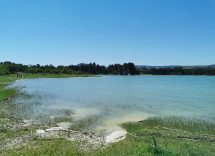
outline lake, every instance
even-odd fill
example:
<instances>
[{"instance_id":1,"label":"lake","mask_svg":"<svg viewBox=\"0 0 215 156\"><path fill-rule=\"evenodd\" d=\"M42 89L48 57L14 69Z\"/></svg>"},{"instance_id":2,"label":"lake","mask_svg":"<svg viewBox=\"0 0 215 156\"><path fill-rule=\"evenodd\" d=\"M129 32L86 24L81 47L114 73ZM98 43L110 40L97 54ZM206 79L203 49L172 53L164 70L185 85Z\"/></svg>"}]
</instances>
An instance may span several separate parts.
<instances>
[{"instance_id":1,"label":"lake","mask_svg":"<svg viewBox=\"0 0 215 156\"><path fill-rule=\"evenodd\" d=\"M96 115L103 121L97 126L103 128L110 127L113 129L117 129L117 123L128 121L138 121L154 115L163 116L175 115L187 117L204 119L214 121L215 119L215 77L205 76L148 76L142 75L140 76L109 76L87 77L63 78L46 78L36 79L18 80L12 85L21 88L24 93L30 96L18 96L16 100L17 105L24 103L29 106L33 106L29 114L31 118L35 118L39 115L48 115L51 117L62 110L70 110L74 111L73 116L80 118Z\"/></svg>"}]
</instances>

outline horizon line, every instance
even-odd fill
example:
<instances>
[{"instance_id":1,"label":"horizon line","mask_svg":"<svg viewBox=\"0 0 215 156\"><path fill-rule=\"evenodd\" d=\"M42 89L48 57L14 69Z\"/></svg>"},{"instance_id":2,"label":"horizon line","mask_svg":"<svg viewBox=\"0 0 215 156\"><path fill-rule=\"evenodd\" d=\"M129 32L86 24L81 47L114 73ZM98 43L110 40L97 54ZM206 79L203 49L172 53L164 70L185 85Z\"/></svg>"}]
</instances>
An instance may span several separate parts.
<instances>
[{"instance_id":1,"label":"horizon line","mask_svg":"<svg viewBox=\"0 0 215 156\"><path fill-rule=\"evenodd\" d=\"M179 64L171 65L153 65L139 64L135 64L134 62L130 61L122 63L110 63L107 65L97 63L93 61L88 63L85 63L81 62L83 63L71 64L64 65L62 64L42 64L38 63L34 64L20 63L15 62L11 61L7 61L9 60L5 61L0 61L0 63L10 62L12 63L25 65L30 66L36 65L38 64L42 66L51 65L56 66L54 67L59 66L68 66L72 65L87 64L94 63L98 65L105 66L107 66L115 64L133 63L136 66L140 66L153 67L166 67L170 66L169 67L173 66L178 67L183 67L198 66L211 66L215 65L215 63L209 64L204 64L188 65L177 65Z\"/></svg>"}]
</instances>

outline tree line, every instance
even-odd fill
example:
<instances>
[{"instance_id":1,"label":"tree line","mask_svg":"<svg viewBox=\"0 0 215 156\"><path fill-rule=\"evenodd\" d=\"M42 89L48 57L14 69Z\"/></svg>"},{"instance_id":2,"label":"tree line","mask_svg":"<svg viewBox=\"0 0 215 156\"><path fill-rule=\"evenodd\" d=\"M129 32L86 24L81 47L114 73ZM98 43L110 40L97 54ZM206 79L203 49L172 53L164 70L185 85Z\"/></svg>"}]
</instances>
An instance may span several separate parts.
<instances>
[{"instance_id":1,"label":"tree line","mask_svg":"<svg viewBox=\"0 0 215 156\"><path fill-rule=\"evenodd\" d=\"M139 74L139 72L136 68L134 64L129 62L130 63L118 64L113 64L106 67L106 66L101 65L94 63L85 64L83 63L76 65L63 66L63 65L56 66L50 65L39 65L41 64L33 65L28 65L18 64L11 62L7 61L5 62L1 62L0 65L0 75L14 74L17 73L43 73L62 74L75 74L73 73L80 74L105 74L124 75L135 75Z\"/></svg>"},{"instance_id":2,"label":"tree line","mask_svg":"<svg viewBox=\"0 0 215 156\"><path fill-rule=\"evenodd\" d=\"M206 67L200 67L186 68L182 67L166 68L141 68L140 71L141 74L145 74L158 75L215 75L215 68L213 67L209 67L210 66Z\"/></svg>"},{"instance_id":3,"label":"tree line","mask_svg":"<svg viewBox=\"0 0 215 156\"><path fill-rule=\"evenodd\" d=\"M39 65L41 64L33 65L27 65L19 64L7 61L5 62L0 62L0 75L14 74L19 73L42 73L63 74L103 74L124 75L136 75L140 74L161 75L215 75L215 66L197 67L187 68L183 67L165 68L148 68L144 67L138 68L132 63L116 64L112 64L108 66L101 65L94 63L85 64L83 63L76 65L71 65L65 66L61 65L57 66L49 65Z\"/></svg>"}]
</instances>

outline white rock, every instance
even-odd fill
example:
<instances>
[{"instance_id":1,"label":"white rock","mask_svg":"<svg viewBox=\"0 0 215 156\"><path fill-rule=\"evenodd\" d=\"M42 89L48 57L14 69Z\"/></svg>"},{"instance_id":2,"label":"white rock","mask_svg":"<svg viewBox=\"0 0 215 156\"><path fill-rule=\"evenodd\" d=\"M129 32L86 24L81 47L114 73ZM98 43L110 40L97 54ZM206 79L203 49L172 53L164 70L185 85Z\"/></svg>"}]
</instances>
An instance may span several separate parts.
<instances>
[{"instance_id":1,"label":"white rock","mask_svg":"<svg viewBox=\"0 0 215 156\"><path fill-rule=\"evenodd\" d=\"M28 120L24 119L23 122L24 123L26 124L31 122L31 120Z\"/></svg>"},{"instance_id":2,"label":"white rock","mask_svg":"<svg viewBox=\"0 0 215 156\"><path fill-rule=\"evenodd\" d=\"M67 129L67 131L70 127L71 129L72 123L70 122L62 122L57 124L58 126L64 128L62 129Z\"/></svg>"},{"instance_id":3,"label":"white rock","mask_svg":"<svg viewBox=\"0 0 215 156\"><path fill-rule=\"evenodd\" d=\"M39 129L37 131L36 129L36 134L40 134L38 135L43 134L45 133L45 130Z\"/></svg>"},{"instance_id":4,"label":"white rock","mask_svg":"<svg viewBox=\"0 0 215 156\"><path fill-rule=\"evenodd\" d=\"M116 131L105 137L105 142L108 144L114 143L122 140L126 138L126 136L127 132L123 130L119 131Z\"/></svg>"},{"instance_id":5,"label":"white rock","mask_svg":"<svg viewBox=\"0 0 215 156\"><path fill-rule=\"evenodd\" d=\"M46 131L48 132L53 131L58 131L64 129L61 127L52 127L45 130Z\"/></svg>"},{"instance_id":6,"label":"white rock","mask_svg":"<svg viewBox=\"0 0 215 156\"><path fill-rule=\"evenodd\" d=\"M24 124L21 126L26 127L27 127L31 125L30 123L26 123L28 124Z\"/></svg>"},{"instance_id":7,"label":"white rock","mask_svg":"<svg viewBox=\"0 0 215 156\"><path fill-rule=\"evenodd\" d=\"M23 125L21 126L25 127L29 126L33 124L33 121L31 120L25 120L25 119L21 122L23 122Z\"/></svg>"}]
</instances>

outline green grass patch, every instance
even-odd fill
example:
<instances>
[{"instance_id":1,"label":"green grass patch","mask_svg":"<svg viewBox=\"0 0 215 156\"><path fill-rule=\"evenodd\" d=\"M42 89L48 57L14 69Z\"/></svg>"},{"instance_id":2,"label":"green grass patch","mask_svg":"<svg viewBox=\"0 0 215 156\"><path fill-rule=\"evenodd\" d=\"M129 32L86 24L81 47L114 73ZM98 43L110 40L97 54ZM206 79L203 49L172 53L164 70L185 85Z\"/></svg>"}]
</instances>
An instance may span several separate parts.
<instances>
[{"instance_id":1,"label":"green grass patch","mask_svg":"<svg viewBox=\"0 0 215 156\"><path fill-rule=\"evenodd\" d=\"M16 89L4 89L6 88L2 89L0 87L0 101L1 101L10 97L14 96L16 93Z\"/></svg>"},{"instance_id":2,"label":"green grass patch","mask_svg":"<svg viewBox=\"0 0 215 156\"><path fill-rule=\"evenodd\" d=\"M135 123L125 123L121 126L126 129L128 132L127 138L123 141L112 145L104 149L93 152L87 155L93 156L97 156L101 155L106 156L146 156L194 156L213 156L215 152L215 124L208 122L200 120L190 120L178 117L169 117L165 118L150 118L141 122Z\"/></svg>"},{"instance_id":3,"label":"green grass patch","mask_svg":"<svg viewBox=\"0 0 215 156\"><path fill-rule=\"evenodd\" d=\"M15 80L15 75L10 75L6 76L0 76L0 101L1 101L7 98L14 96L16 93L16 89L7 89L6 86Z\"/></svg>"},{"instance_id":4,"label":"green grass patch","mask_svg":"<svg viewBox=\"0 0 215 156\"><path fill-rule=\"evenodd\" d=\"M133 133L137 134L141 133L140 134L145 130L166 130L186 132L186 131L189 132L197 134L202 134L200 135L206 134L215 135L215 123L203 120L197 119L188 119L181 117L153 117L155 118L150 118L142 122L136 123L126 123L121 125L130 132Z\"/></svg>"},{"instance_id":5,"label":"green grass patch","mask_svg":"<svg viewBox=\"0 0 215 156\"><path fill-rule=\"evenodd\" d=\"M33 74L29 73L25 73L24 75L23 73L23 78L27 79L40 78L62 78L77 77L87 77L92 76L94 75L86 74L81 74L77 73L71 74L55 74L43 73Z\"/></svg>"},{"instance_id":6,"label":"green grass patch","mask_svg":"<svg viewBox=\"0 0 215 156\"><path fill-rule=\"evenodd\" d=\"M66 140L64 139L34 139L36 140L32 140L28 145L15 150L14 149L6 151L2 153L2 156L15 156L19 155L26 156L74 156L83 155L76 149L77 144Z\"/></svg>"}]
</instances>

